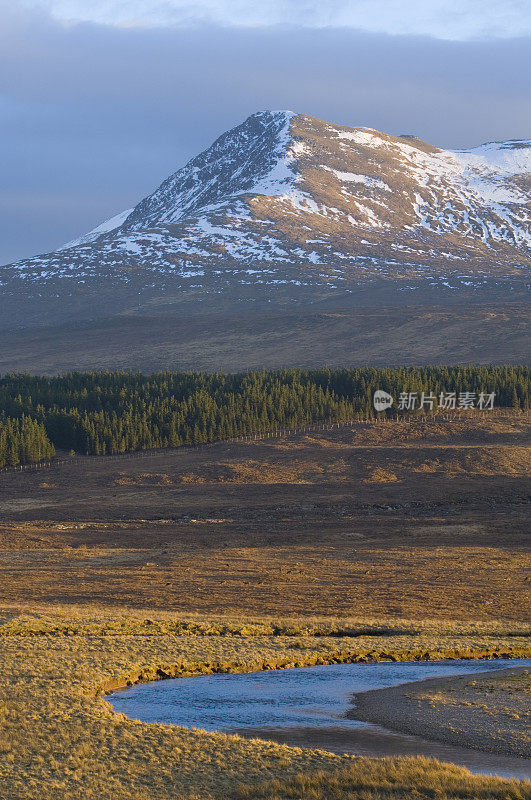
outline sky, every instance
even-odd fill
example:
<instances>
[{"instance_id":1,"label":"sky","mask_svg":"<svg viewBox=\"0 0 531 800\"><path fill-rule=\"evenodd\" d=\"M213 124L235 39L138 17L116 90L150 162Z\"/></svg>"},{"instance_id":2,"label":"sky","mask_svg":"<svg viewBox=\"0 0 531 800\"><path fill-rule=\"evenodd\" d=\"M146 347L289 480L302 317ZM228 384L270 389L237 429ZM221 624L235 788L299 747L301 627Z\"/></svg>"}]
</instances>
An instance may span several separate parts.
<instances>
[{"instance_id":1,"label":"sky","mask_svg":"<svg viewBox=\"0 0 531 800\"><path fill-rule=\"evenodd\" d=\"M200 0L194 3L169 0L0 0L0 220L0 264L51 250L137 202L223 132L257 110L286 108L345 125L373 127L394 134L411 133L444 148L470 147L488 140L531 137L531 118L529 53L531 49L531 4L526 0L400 0L261 0Z\"/></svg>"}]
</instances>

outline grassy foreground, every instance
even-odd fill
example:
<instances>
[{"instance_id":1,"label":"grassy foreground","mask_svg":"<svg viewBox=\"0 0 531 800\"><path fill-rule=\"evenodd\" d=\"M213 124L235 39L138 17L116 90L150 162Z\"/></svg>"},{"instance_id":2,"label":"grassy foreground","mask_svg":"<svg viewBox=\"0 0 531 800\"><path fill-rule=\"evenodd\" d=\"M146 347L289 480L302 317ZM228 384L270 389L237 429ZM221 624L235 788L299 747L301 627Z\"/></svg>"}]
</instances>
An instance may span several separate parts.
<instances>
[{"instance_id":1,"label":"grassy foreground","mask_svg":"<svg viewBox=\"0 0 531 800\"><path fill-rule=\"evenodd\" d=\"M359 758L352 764L333 773L321 771L310 775L300 774L288 780L265 782L257 787L242 787L238 795L241 800L409 800L413 798L435 798L439 800L522 800L531 796L531 785L527 782L510 782L487 776L473 776L465 769L426 758L378 759Z\"/></svg>"},{"instance_id":2,"label":"grassy foreground","mask_svg":"<svg viewBox=\"0 0 531 800\"><path fill-rule=\"evenodd\" d=\"M92 800L154 800L218 800L237 797L276 798L470 798L531 798L531 785L470 776L465 770L419 759L372 760L350 758L266 742L169 726L138 723L114 712L102 695L106 688L171 675L250 670L340 661L485 656L529 656L525 626L499 622L476 624L400 620L392 624L363 620L259 620L245 624L237 620L193 618L185 620L169 614L152 617L135 612L135 619L125 610L113 615L78 609L58 608L24 618L5 608L0 629L0 717L0 796L14 800Z\"/></svg>"}]
</instances>

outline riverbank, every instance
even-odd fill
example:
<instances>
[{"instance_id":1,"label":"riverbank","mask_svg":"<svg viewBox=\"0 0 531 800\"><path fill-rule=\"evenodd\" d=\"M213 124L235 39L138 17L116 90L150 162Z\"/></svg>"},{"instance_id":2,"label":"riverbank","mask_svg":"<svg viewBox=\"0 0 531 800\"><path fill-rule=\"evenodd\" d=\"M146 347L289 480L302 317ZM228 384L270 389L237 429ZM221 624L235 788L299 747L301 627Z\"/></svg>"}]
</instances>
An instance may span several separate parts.
<instances>
[{"instance_id":1,"label":"riverbank","mask_svg":"<svg viewBox=\"0 0 531 800\"><path fill-rule=\"evenodd\" d=\"M529 729L529 710L530 679L528 667L503 669L495 674L488 673L448 678L434 678L387 689L372 690L355 695L348 717L380 725L390 729L445 743L503 755L530 758Z\"/></svg>"},{"instance_id":2,"label":"riverbank","mask_svg":"<svg viewBox=\"0 0 531 800\"><path fill-rule=\"evenodd\" d=\"M357 781L374 779L387 786L403 758L393 762L356 761L316 749L288 747L272 742L165 725L141 723L116 713L102 695L103 688L176 674L196 675L208 672L240 672L332 662L348 657L371 660L425 656L441 659L443 653L470 658L472 651L492 651L492 655L529 656L525 626L500 622L463 624L404 620L391 625L388 620L341 620L341 631L338 620L256 619L255 623L196 617L192 621L169 614L140 613L131 609L113 613L66 607L28 617L6 609L0 619L0 796L15 800L57 800L57 796L75 800L215 800L233 799L239 784L253 785L322 772L332 776L339 769L352 766ZM434 761L425 768L434 787L450 772L455 790L447 793L450 798L480 797L484 800L520 799L530 784L493 778L488 780ZM402 781L392 800L410 798L415 791L423 800L434 795L418 792L418 769L408 762L399 767Z\"/></svg>"},{"instance_id":3,"label":"riverbank","mask_svg":"<svg viewBox=\"0 0 531 800\"><path fill-rule=\"evenodd\" d=\"M458 746L452 746L344 718L352 693L394 687L438 677L491 674L508 667L529 667L531 663L467 660L460 661L424 662L336 663L312 667L183 678L133 686L108 698L116 711L144 723L163 723L239 735L249 739L266 739L291 746L323 750L334 754L373 757L428 757L465 767L475 774L486 774L518 779L531 779L531 759L492 754Z\"/></svg>"}]
</instances>

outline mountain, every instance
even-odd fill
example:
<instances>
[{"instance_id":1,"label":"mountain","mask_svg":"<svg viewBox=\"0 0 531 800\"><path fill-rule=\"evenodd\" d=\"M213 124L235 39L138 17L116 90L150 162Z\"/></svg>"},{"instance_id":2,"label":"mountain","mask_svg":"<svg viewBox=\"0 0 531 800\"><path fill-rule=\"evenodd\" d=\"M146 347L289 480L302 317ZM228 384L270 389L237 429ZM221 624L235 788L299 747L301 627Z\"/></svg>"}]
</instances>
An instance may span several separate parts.
<instances>
[{"instance_id":1,"label":"mountain","mask_svg":"<svg viewBox=\"0 0 531 800\"><path fill-rule=\"evenodd\" d=\"M368 128L348 128L284 110L258 112L221 137L137 204L56 251L0 267L1 307L5 326L24 324L30 312L33 322L96 318L117 313L152 313L165 310L261 308L338 303L348 304L417 303L463 299L522 297L531 259L531 140L491 142L469 150L445 151L410 135L393 136Z\"/></svg>"}]
</instances>

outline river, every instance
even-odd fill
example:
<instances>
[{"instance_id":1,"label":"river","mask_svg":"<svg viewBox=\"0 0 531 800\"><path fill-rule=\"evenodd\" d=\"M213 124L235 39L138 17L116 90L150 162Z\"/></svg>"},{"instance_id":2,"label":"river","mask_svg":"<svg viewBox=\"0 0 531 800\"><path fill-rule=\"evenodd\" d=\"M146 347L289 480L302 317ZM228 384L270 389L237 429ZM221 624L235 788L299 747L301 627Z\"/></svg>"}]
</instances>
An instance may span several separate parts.
<instances>
[{"instance_id":1,"label":"river","mask_svg":"<svg viewBox=\"0 0 531 800\"><path fill-rule=\"evenodd\" d=\"M173 679L136 685L107 696L116 711L143 722L164 723L253 737L269 738L290 745L320 748L333 752L371 756L400 755L424 755L465 766L473 772L520 778L531 778L531 760L487 753L445 744L392 731L345 716L347 711L352 711L351 699L353 694L373 689L386 688L428 678L464 675L531 664L531 660L477 660L473 661L406 662L363 664L338 664L238 674L222 674Z\"/></svg>"}]
</instances>

